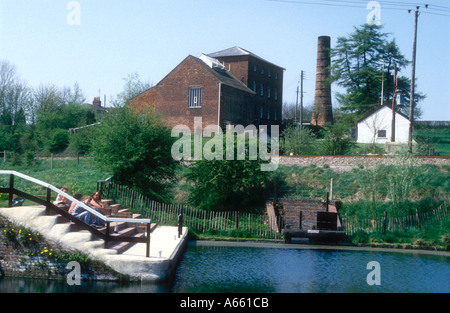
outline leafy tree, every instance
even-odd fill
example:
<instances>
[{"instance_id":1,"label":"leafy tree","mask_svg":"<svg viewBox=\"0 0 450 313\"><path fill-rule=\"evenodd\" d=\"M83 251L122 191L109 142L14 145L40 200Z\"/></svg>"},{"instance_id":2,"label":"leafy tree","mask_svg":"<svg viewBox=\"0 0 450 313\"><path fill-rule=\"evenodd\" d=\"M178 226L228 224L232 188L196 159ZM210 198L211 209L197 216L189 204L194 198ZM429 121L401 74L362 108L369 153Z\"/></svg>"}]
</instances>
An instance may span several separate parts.
<instances>
[{"instance_id":1,"label":"leafy tree","mask_svg":"<svg viewBox=\"0 0 450 313\"><path fill-rule=\"evenodd\" d=\"M36 107L36 129L37 135L35 139L38 146L42 149L53 145L48 139L53 137L58 129L70 130L68 129L93 124L97 121L92 106L83 103L84 98L78 84L74 84L73 91L70 87L59 88L54 85L40 86L36 89L34 94Z\"/></svg>"},{"instance_id":2,"label":"leafy tree","mask_svg":"<svg viewBox=\"0 0 450 313\"><path fill-rule=\"evenodd\" d=\"M298 104L285 102L283 105L283 119L286 120L292 120L292 121L296 119L299 120L300 116L300 108ZM313 102L303 106L303 122L307 122L311 121L313 113L314 104Z\"/></svg>"},{"instance_id":3,"label":"leafy tree","mask_svg":"<svg viewBox=\"0 0 450 313\"><path fill-rule=\"evenodd\" d=\"M32 105L31 90L25 83L21 81L16 72L15 66L6 61L0 61L0 147L0 151L6 150L20 153L21 149L19 141L21 134L26 127L27 120L29 119L29 114Z\"/></svg>"},{"instance_id":4,"label":"leafy tree","mask_svg":"<svg viewBox=\"0 0 450 313\"><path fill-rule=\"evenodd\" d=\"M36 89L35 94L35 100L37 108L37 122L38 130L67 129L91 124L95 122L95 114L92 107L83 103L84 99L77 84L75 84L73 93L69 87L59 88L53 85L47 86L41 86Z\"/></svg>"},{"instance_id":5,"label":"leafy tree","mask_svg":"<svg viewBox=\"0 0 450 313\"><path fill-rule=\"evenodd\" d=\"M95 129L91 127L79 130L75 133L74 133L69 136L70 140L70 145L76 153L77 153L81 155L86 155L90 153L92 146L95 142L95 138L94 137L95 133Z\"/></svg>"},{"instance_id":6,"label":"leafy tree","mask_svg":"<svg viewBox=\"0 0 450 313\"><path fill-rule=\"evenodd\" d=\"M31 90L25 83L21 81L16 72L15 66L6 61L0 61L0 124L11 126L21 124L25 124L27 117L32 105Z\"/></svg>"},{"instance_id":7,"label":"leafy tree","mask_svg":"<svg viewBox=\"0 0 450 313\"><path fill-rule=\"evenodd\" d=\"M150 82L145 82L141 81L138 73L128 74L127 78L124 78L125 83L123 91L117 95L116 99L113 99L112 102L113 106L118 107L128 104L130 99L134 98L141 93L151 88L154 85Z\"/></svg>"},{"instance_id":8,"label":"leafy tree","mask_svg":"<svg viewBox=\"0 0 450 313\"><path fill-rule=\"evenodd\" d=\"M259 160L226 160L226 135L224 135L223 160L205 160L196 161L195 164L188 168L187 180L192 184L192 188L189 199L190 204L201 209L215 211L240 211L249 212L256 211L261 208L264 204L266 196L266 186L268 182L269 172L261 171L261 164ZM237 140L234 141L236 152Z\"/></svg>"},{"instance_id":9,"label":"leafy tree","mask_svg":"<svg viewBox=\"0 0 450 313\"><path fill-rule=\"evenodd\" d=\"M337 99L345 113L355 113L357 118L373 109L380 104L382 85L384 81L383 103L392 103L395 86L394 75L395 64L399 73L410 63L401 53L394 39L390 40L388 34L382 32L383 26L365 24L359 27L355 27L354 32L345 37L339 37L335 48L330 51L333 59L331 70L333 80L346 89L346 93L337 93ZM398 73L398 92L402 94L409 104L410 80ZM416 104L425 97L418 93L415 100Z\"/></svg>"},{"instance_id":10,"label":"leafy tree","mask_svg":"<svg viewBox=\"0 0 450 313\"><path fill-rule=\"evenodd\" d=\"M171 156L171 148L174 142L169 128L162 122L162 118L151 108L139 112L124 106L115 108L108 114L104 115L102 123L96 129L95 142L92 147L94 157L98 164L114 175L114 181L134 189L158 201L169 201L168 191L171 182L173 182L178 164Z\"/></svg>"}]
</instances>

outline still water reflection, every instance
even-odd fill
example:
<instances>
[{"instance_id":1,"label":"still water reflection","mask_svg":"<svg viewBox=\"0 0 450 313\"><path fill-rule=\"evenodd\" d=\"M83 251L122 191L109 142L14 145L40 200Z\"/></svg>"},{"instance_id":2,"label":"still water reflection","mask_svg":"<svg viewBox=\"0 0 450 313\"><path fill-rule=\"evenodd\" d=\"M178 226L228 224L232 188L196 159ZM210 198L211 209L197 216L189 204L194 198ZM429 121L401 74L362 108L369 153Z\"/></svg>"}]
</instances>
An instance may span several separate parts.
<instances>
[{"instance_id":1,"label":"still water reflection","mask_svg":"<svg viewBox=\"0 0 450 313\"><path fill-rule=\"evenodd\" d=\"M135 283L123 284L108 282L83 282L81 286L68 286L65 282L6 278L0 282L0 293L8 292L33 293L71 293L75 292L120 293L132 292L159 293L173 292L178 293L210 293L214 292L235 293L273 293L328 292L441 292L446 293L450 292L450 258L448 253L443 255L426 255L422 254L372 251L296 248L286 248L285 245L273 248L250 246L211 245L191 244L182 259L173 281L169 284L139 284ZM368 286L366 278L371 271L365 268L370 261L376 261L380 264L381 286Z\"/></svg>"},{"instance_id":2,"label":"still water reflection","mask_svg":"<svg viewBox=\"0 0 450 313\"><path fill-rule=\"evenodd\" d=\"M189 249L179 267L173 288L174 292L267 292L271 293L330 292L450 292L450 258L445 256L423 255L408 253L307 249L271 249L257 248L196 246ZM376 261L380 264L381 286L369 286L366 279L371 270L366 270L367 264L372 261Z\"/></svg>"}]
</instances>

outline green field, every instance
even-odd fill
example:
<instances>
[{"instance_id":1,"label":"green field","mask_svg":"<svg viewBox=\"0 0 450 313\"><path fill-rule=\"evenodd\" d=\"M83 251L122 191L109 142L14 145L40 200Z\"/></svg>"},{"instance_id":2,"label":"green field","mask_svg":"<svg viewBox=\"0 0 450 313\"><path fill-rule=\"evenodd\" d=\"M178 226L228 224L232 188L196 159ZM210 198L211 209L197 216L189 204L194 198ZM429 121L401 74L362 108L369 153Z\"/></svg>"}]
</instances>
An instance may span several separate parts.
<instances>
[{"instance_id":1,"label":"green field","mask_svg":"<svg viewBox=\"0 0 450 313\"><path fill-rule=\"evenodd\" d=\"M442 156L450 156L450 126L441 126L439 127L417 127L415 130L415 136L419 136L425 139L430 147L435 149L435 152Z\"/></svg>"}]
</instances>

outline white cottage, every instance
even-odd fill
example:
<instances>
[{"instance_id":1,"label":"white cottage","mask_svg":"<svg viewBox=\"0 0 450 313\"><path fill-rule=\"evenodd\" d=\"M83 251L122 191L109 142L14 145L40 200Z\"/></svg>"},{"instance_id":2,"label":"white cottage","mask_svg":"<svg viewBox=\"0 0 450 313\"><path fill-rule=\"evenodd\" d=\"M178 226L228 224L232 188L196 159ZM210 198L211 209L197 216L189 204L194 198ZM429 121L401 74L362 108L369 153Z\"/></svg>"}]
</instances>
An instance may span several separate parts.
<instances>
[{"instance_id":1,"label":"white cottage","mask_svg":"<svg viewBox=\"0 0 450 313\"><path fill-rule=\"evenodd\" d=\"M392 109L387 105L383 105L368 114L357 122L357 143L382 143L391 142L392 126ZM409 123L409 118L402 113L396 112L395 117L395 142L400 143L408 143Z\"/></svg>"}]
</instances>

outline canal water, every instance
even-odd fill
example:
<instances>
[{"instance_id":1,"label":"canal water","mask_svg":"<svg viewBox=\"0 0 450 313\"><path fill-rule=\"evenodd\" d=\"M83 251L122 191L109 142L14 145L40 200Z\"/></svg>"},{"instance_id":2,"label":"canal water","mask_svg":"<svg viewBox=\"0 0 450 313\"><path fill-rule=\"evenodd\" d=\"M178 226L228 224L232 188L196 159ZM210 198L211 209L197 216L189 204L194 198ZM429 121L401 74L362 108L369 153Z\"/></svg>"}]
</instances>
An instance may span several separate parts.
<instances>
[{"instance_id":1,"label":"canal water","mask_svg":"<svg viewBox=\"0 0 450 313\"><path fill-rule=\"evenodd\" d=\"M130 292L163 293L322 293L377 293L384 292L427 293L431 292L450 293L450 254L446 252L435 254L420 253L416 251L368 250L299 245L202 242L190 243L170 284L139 284L135 283L121 284L109 282L83 282L81 286L68 286L65 282L11 278L6 278L0 281L0 293L8 292L15 293L65 293L69 292L124 293Z\"/></svg>"}]
</instances>

